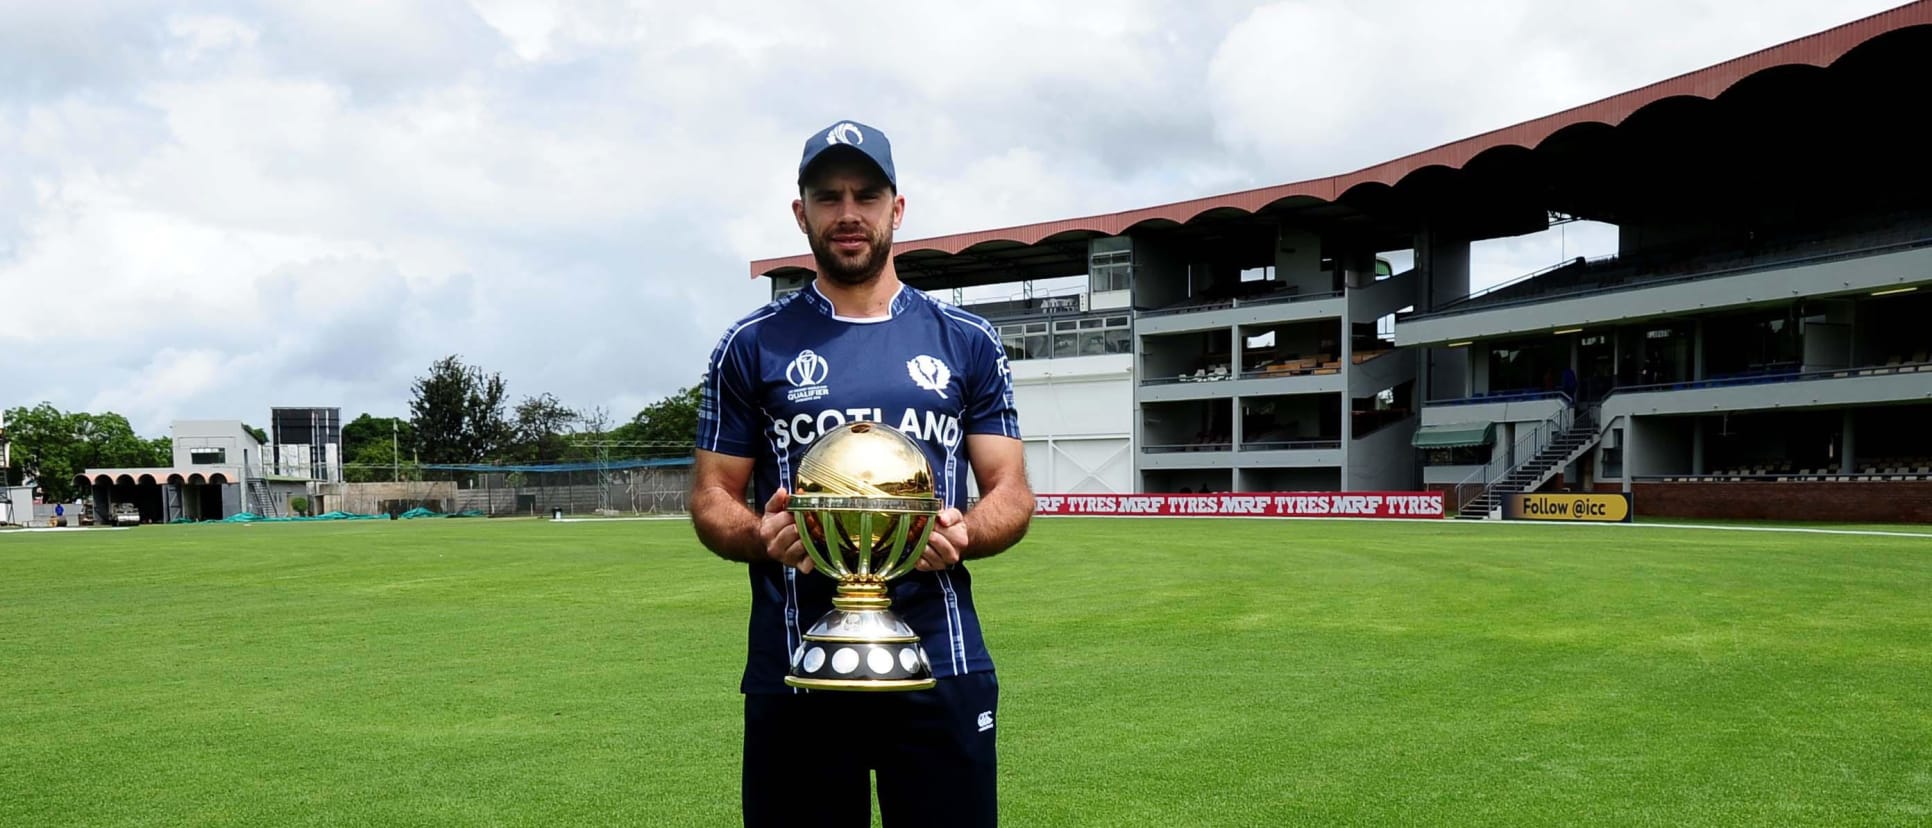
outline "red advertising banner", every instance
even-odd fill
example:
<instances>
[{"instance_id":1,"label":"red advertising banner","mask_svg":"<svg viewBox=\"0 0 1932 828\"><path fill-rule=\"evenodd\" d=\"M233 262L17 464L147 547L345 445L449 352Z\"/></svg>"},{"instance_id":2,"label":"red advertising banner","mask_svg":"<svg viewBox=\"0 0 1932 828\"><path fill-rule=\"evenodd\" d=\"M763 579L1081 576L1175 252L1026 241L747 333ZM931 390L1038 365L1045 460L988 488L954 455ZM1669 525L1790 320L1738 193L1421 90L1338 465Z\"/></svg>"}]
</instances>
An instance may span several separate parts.
<instances>
[{"instance_id":1,"label":"red advertising banner","mask_svg":"<svg viewBox=\"0 0 1932 828\"><path fill-rule=\"evenodd\" d=\"M1444 513L1443 494L1432 492L1257 492L1247 493L1094 495L1090 494L1036 494L1037 515L1237 516L1266 517L1327 517L1443 519Z\"/></svg>"}]
</instances>

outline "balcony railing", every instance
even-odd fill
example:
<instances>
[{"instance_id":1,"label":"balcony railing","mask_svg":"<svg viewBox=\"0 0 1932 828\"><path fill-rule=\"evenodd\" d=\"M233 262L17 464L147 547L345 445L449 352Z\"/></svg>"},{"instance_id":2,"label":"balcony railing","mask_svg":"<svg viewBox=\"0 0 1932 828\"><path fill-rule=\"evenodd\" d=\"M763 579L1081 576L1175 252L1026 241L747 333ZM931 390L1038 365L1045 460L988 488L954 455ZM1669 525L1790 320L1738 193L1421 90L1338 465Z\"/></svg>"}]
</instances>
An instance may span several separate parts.
<instances>
[{"instance_id":1,"label":"balcony railing","mask_svg":"<svg viewBox=\"0 0 1932 828\"><path fill-rule=\"evenodd\" d=\"M1184 444L1158 444L1142 445L1143 454L1159 454L1193 452L1230 452L1233 448L1233 444L1229 442L1204 442Z\"/></svg>"},{"instance_id":2,"label":"balcony railing","mask_svg":"<svg viewBox=\"0 0 1932 828\"><path fill-rule=\"evenodd\" d=\"M1753 371L1698 380L1619 386L1610 390L1606 396L1629 393L1661 392L1772 384L1832 379L1928 372L1932 372L1932 361L1806 371L1788 367L1774 367Z\"/></svg>"},{"instance_id":3,"label":"balcony railing","mask_svg":"<svg viewBox=\"0 0 1932 828\"><path fill-rule=\"evenodd\" d=\"M1315 439L1284 441L1245 442L1239 445L1238 452L1314 450L1335 450L1341 447L1340 438L1320 438ZM1237 450L1236 445L1230 442L1208 442L1184 444L1155 444L1141 446L1144 454L1163 454L1193 452L1233 452Z\"/></svg>"},{"instance_id":4,"label":"balcony railing","mask_svg":"<svg viewBox=\"0 0 1932 828\"><path fill-rule=\"evenodd\" d=\"M1323 438L1306 440L1245 442L1240 445L1239 450L1245 452L1311 450L1332 450L1341 448L1340 438Z\"/></svg>"}]
</instances>

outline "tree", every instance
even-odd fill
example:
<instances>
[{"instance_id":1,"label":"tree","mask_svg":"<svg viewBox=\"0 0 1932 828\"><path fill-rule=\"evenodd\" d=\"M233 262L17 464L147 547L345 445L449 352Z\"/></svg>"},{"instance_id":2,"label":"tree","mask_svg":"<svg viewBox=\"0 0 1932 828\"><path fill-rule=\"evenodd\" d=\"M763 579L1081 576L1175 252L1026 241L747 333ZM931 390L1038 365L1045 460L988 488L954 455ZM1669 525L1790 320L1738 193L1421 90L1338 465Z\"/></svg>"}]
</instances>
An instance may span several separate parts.
<instances>
[{"instance_id":1,"label":"tree","mask_svg":"<svg viewBox=\"0 0 1932 828\"><path fill-rule=\"evenodd\" d=\"M31 476L49 500L63 501L73 499L79 491L73 479L88 468L138 468L171 465L171 442L168 438L146 439L138 437L125 417L112 412L93 414L83 412L65 413L44 402L32 408L18 407L6 412L14 468L7 476L18 481Z\"/></svg>"},{"instance_id":2,"label":"tree","mask_svg":"<svg viewBox=\"0 0 1932 828\"><path fill-rule=\"evenodd\" d=\"M667 454L690 453L695 447L701 387L694 385L678 391L644 408L629 422L615 430L611 435L612 439L652 443L657 445L637 450L646 454Z\"/></svg>"},{"instance_id":3,"label":"tree","mask_svg":"<svg viewBox=\"0 0 1932 828\"><path fill-rule=\"evenodd\" d=\"M565 407L552 395L546 392L536 397L526 397L515 409L515 438L517 459L532 462L554 462L563 458L569 448L566 433L571 425L584 419L578 413Z\"/></svg>"},{"instance_id":4,"label":"tree","mask_svg":"<svg viewBox=\"0 0 1932 828\"><path fill-rule=\"evenodd\" d=\"M407 461L416 450L414 426L407 420L394 417L376 417L364 413L344 426L342 432L342 455L351 463L373 462L385 466ZM371 461L364 461L366 448L370 453ZM380 460L373 459L379 447Z\"/></svg>"},{"instance_id":5,"label":"tree","mask_svg":"<svg viewBox=\"0 0 1932 828\"><path fill-rule=\"evenodd\" d=\"M259 443L266 445L270 442L267 433L262 429L243 423L242 427L248 433Z\"/></svg>"},{"instance_id":6,"label":"tree","mask_svg":"<svg viewBox=\"0 0 1932 828\"><path fill-rule=\"evenodd\" d=\"M74 495L73 477L85 468L78 465L79 440L71 416L44 402L32 408L19 407L8 410L6 414L12 459L16 468L9 473L10 479L22 482L31 477L46 496L54 500L71 500Z\"/></svg>"},{"instance_id":7,"label":"tree","mask_svg":"<svg viewBox=\"0 0 1932 828\"><path fill-rule=\"evenodd\" d=\"M415 380L410 410L421 460L428 463L478 463L490 458L510 445L514 432L504 413L505 385L499 374L487 374L479 367L465 365L458 356L450 355L432 364L429 375Z\"/></svg>"}]
</instances>

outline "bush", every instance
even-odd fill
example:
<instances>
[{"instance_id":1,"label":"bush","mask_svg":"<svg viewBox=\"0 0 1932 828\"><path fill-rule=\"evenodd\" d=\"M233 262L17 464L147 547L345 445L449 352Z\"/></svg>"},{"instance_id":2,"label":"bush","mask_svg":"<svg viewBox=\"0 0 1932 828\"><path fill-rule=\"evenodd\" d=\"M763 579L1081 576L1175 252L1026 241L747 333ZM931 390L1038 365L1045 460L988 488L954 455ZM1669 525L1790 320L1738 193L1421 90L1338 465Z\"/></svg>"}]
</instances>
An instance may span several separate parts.
<instances>
[{"instance_id":1,"label":"bush","mask_svg":"<svg viewBox=\"0 0 1932 828\"><path fill-rule=\"evenodd\" d=\"M308 516L309 502L307 497L297 496L289 498L289 504L292 511L301 516Z\"/></svg>"}]
</instances>

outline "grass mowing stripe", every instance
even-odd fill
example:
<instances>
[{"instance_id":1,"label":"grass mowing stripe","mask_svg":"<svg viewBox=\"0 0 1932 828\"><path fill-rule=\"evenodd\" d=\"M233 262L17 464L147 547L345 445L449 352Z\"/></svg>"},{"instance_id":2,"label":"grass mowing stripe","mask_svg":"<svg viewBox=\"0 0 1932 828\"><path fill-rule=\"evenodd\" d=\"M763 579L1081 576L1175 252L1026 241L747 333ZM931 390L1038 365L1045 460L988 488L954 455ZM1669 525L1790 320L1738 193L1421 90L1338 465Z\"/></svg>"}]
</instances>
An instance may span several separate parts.
<instances>
[{"instance_id":1,"label":"grass mowing stripe","mask_svg":"<svg viewBox=\"0 0 1932 828\"><path fill-rule=\"evenodd\" d=\"M974 565L976 596L1001 677L1002 809L1010 825L1293 825L1446 824L1897 825L1932 819L1932 621L1924 610L1932 559L1916 538L1785 533L1554 531L1552 526L1167 519L1043 519L1017 550ZM700 551L682 522L553 525L540 520L150 527L124 532L0 537L0 824L583 824L734 825L746 586L742 569Z\"/></svg>"}]
</instances>

